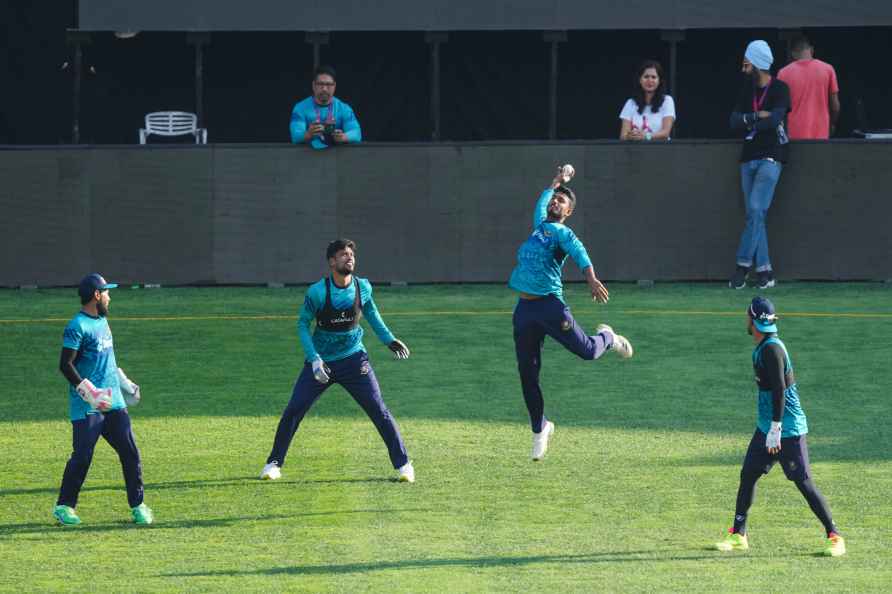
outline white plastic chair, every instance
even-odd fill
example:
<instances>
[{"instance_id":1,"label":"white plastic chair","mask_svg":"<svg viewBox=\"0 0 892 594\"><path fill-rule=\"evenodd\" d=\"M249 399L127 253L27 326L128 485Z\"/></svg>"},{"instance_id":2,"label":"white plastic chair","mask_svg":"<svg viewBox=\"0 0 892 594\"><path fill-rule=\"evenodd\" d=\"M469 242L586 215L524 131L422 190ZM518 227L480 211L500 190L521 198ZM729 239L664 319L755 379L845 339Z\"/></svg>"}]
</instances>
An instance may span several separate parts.
<instances>
[{"instance_id":1,"label":"white plastic chair","mask_svg":"<svg viewBox=\"0 0 892 594\"><path fill-rule=\"evenodd\" d=\"M197 128L197 117L195 113L176 111L149 112L145 117L145 128L139 129L139 136L140 144L146 144L148 135L170 136L193 135L197 144L207 144L207 128Z\"/></svg>"}]
</instances>

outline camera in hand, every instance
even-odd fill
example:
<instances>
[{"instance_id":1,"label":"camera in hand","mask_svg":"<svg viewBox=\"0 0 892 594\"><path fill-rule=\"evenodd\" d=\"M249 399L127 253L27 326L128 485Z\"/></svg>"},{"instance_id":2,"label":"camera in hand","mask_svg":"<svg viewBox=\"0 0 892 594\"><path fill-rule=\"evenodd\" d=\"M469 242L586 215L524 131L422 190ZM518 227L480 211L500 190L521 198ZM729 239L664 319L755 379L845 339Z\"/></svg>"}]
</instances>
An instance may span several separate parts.
<instances>
[{"instance_id":1,"label":"camera in hand","mask_svg":"<svg viewBox=\"0 0 892 594\"><path fill-rule=\"evenodd\" d=\"M324 125L323 133L325 142L330 145L334 144L334 140L335 124L332 122L326 123Z\"/></svg>"}]
</instances>

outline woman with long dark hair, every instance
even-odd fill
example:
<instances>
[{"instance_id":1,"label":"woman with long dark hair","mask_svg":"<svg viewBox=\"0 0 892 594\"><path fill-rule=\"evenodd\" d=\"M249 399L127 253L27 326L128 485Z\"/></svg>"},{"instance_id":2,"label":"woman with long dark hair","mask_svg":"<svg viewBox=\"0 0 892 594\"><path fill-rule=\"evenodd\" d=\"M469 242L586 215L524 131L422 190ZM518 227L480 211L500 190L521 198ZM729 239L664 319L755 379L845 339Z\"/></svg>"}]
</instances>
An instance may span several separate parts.
<instances>
[{"instance_id":1,"label":"woman with long dark hair","mask_svg":"<svg viewBox=\"0 0 892 594\"><path fill-rule=\"evenodd\" d=\"M654 60L646 60L639 66L635 79L633 96L627 100L619 116L622 122L620 139L634 141L666 140L670 138L676 115L673 97L666 94L664 73L661 64Z\"/></svg>"}]
</instances>

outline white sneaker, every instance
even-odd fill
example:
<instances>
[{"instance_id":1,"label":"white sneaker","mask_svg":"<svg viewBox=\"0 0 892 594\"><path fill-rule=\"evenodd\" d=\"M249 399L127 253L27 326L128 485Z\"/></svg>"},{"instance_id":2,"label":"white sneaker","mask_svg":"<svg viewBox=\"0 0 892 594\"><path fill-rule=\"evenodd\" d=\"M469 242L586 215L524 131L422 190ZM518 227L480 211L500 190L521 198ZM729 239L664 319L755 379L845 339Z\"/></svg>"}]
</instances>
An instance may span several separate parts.
<instances>
[{"instance_id":1,"label":"white sneaker","mask_svg":"<svg viewBox=\"0 0 892 594\"><path fill-rule=\"evenodd\" d=\"M265 465L260 475L260 480L276 480L281 478L281 472L280 468L276 462L272 462Z\"/></svg>"},{"instance_id":2,"label":"white sneaker","mask_svg":"<svg viewBox=\"0 0 892 594\"><path fill-rule=\"evenodd\" d=\"M544 456L548 447L548 443L555 430L555 426L553 422L547 420L540 433L533 433L532 450L531 455L532 461L540 461Z\"/></svg>"},{"instance_id":3,"label":"white sneaker","mask_svg":"<svg viewBox=\"0 0 892 594\"><path fill-rule=\"evenodd\" d=\"M410 460L404 465L398 469L399 476L398 478L399 482L415 483L415 473L414 468Z\"/></svg>"},{"instance_id":4,"label":"white sneaker","mask_svg":"<svg viewBox=\"0 0 892 594\"><path fill-rule=\"evenodd\" d=\"M606 324L599 324L596 328L596 333L599 334L603 332L607 332L613 335L613 342L610 350L614 351L622 358L631 358L633 355L633 348L629 340L625 337L616 333L612 328L612 327Z\"/></svg>"}]
</instances>

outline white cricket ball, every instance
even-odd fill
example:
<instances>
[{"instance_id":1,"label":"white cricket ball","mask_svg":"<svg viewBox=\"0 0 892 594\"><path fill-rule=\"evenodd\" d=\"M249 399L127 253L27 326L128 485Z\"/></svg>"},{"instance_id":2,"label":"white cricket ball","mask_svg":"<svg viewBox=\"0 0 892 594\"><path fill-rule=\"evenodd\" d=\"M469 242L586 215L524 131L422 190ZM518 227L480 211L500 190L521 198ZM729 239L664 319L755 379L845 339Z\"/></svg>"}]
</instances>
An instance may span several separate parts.
<instances>
[{"instance_id":1,"label":"white cricket ball","mask_svg":"<svg viewBox=\"0 0 892 594\"><path fill-rule=\"evenodd\" d=\"M561 173L564 183L569 182L575 174L575 168L570 164L564 164L561 169Z\"/></svg>"}]
</instances>

